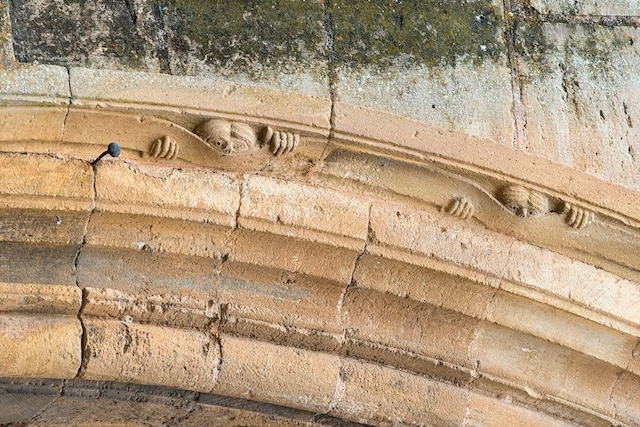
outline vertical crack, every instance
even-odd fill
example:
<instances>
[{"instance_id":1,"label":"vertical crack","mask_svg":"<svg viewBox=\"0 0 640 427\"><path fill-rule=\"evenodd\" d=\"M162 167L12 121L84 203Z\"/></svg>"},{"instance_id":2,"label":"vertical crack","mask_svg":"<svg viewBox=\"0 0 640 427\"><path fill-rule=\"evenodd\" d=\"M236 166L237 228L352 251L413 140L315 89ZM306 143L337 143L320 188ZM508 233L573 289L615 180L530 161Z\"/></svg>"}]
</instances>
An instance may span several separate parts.
<instances>
[{"instance_id":1,"label":"vertical crack","mask_svg":"<svg viewBox=\"0 0 640 427\"><path fill-rule=\"evenodd\" d=\"M153 3L153 12L157 22L156 31L156 53L159 61L160 73L167 74L172 74L168 47L167 44L167 33L163 7L161 0Z\"/></svg>"},{"instance_id":2,"label":"vertical crack","mask_svg":"<svg viewBox=\"0 0 640 427\"><path fill-rule=\"evenodd\" d=\"M511 111L515 129L515 133L512 141L514 149L521 150L527 150L528 146L526 136L526 118L525 109L522 100L522 95L523 91L521 85L522 79L521 79L516 48L516 41L519 15L517 10L513 7L511 0L504 0L505 31L504 36L506 42L508 63L511 70L512 102L512 107Z\"/></svg>"},{"instance_id":3,"label":"vertical crack","mask_svg":"<svg viewBox=\"0 0 640 427\"><path fill-rule=\"evenodd\" d=\"M68 118L73 100L73 95L71 81L71 70L69 66L66 66L68 91L69 96L67 99L66 107L67 106L63 120L62 126L61 137L60 142L64 142Z\"/></svg>"},{"instance_id":4,"label":"vertical crack","mask_svg":"<svg viewBox=\"0 0 640 427\"><path fill-rule=\"evenodd\" d=\"M326 41L328 69L327 67L328 86L330 101L329 124L329 131L324 149L319 158L315 170L320 169L329 151L329 146L331 141L334 137L335 127L335 105L338 98L338 94L337 85L338 83L335 46L335 29L333 17L333 5L332 0L323 0L324 7L323 11L324 17L324 24L327 36Z\"/></svg>"},{"instance_id":5,"label":"vertical crack","mask_svg":"<svg viewBox=\"0 0 640 427\"><path fill-rule=\"evenodd\" d=\"M73 272L76 286L81 289L82 294L81 305L77 315L78 320L81 327L81 362L75 377L80 376L81 372L84 371L88 362L89 358L87 347L87 332L82 318L82 314L87 302L87 291L81 287L78 276L78 267L81 253L86 244L89 225L92 217L95 210L97 190L96 185L96 179L97 165L91 165L92 171L92 183L93 191L90 209L87 219L84 225L82 240L81 241L76 252L73 264Z\"/></svg>"}]
</instances>

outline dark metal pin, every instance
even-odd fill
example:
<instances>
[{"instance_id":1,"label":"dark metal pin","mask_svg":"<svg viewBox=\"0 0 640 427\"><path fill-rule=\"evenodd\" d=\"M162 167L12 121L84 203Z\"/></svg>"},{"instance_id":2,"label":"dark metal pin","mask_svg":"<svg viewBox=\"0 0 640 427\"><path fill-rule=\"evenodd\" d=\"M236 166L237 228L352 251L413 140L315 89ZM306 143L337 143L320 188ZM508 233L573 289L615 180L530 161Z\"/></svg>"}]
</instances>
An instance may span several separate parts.
<instances>
[{"instance_id":1,"label":"dark metal pin","mask_svg":"<svg viewBox=\"0 0 640 427\"><path fill-rule=\"evenodd\" d=\"M108 145L108 146L107 150L98 156L98 158L91 163L92 166L96 165L104 156L108 154L112 157L119 157L120 153L120 147L118 143L113 142Z\"/></svg>"}]
</instances>

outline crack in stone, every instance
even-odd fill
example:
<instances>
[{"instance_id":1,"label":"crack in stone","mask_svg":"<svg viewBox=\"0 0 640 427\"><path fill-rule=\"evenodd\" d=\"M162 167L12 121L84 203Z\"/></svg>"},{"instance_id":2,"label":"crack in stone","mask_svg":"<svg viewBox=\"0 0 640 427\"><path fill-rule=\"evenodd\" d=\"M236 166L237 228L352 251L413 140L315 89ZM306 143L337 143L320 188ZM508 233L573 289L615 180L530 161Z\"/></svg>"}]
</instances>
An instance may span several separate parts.
<instances>
[{"instance_id":1,"label":"crack in stone","mask_svg":"<svg viewBox=\"0 0 640 427\"><path fill-rule=\"evenodd\" d=\"M85 370L89 360L89 353L87 349L87 335L86 328L82 319L82 314L88 300L87 297L87 291L80 286L78 275L78 266L81 253L85 246L87 237L89 224L94 213L96 204L95 202L97 193L96 180L97 165L91 165L92 171L93 171L92 178L93 196L91 202L91 207L86 221L84 225L83 236L76 253L73 264L73 272L76 286L81 289L81 305L77 314L77 318L80 324L82 330L81 339L81 362L75 377L79 377L84 370Z\"/></svg>"},{"instance_id":2,"label":"crack in stone","mask_svg":"<svg viewBox=\"0 0 640 427\"><path fill-rule=\"evenodd\" d=\"M511 113L515 129L515 132L512 139L513 146L516 150L521 149L527 149L528 145L526 139L526 120L525 109L522 103L522 92L520 72L518 65L518 60L515 46L517 22L517 15L513 6L511 0L504 0L503 4L505 16L505 27L504 36L507 48L507 58L511 73L512 99L512 104Z\"/></svg>"}]
</instances>

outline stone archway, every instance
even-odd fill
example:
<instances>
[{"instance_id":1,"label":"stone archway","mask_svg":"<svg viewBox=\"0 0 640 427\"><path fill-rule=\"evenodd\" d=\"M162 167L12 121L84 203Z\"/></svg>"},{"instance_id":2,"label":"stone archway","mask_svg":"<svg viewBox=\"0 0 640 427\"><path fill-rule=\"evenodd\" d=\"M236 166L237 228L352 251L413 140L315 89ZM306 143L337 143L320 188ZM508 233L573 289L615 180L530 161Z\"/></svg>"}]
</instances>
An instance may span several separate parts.
<instances>
[{"instance_id":1,"label":"stone archway","mask_svg":"<svg viewBox=\"0 0 640 427\"><path fill-rule=\"evenodd\" d=\"M0 155L2 324L0 377L66 380L70 396L98 381L111 382L107 396L122 383L167 387L178 393L202 393L201 412L210 394L274 405L277 416L328 424L340 421L379 425L511 425L638 425L639 379L638 200L634 192L561 165L477 138L374 110L273 90L186 77L47 66L24 66L5 73ZM207 119L241 123L258 138L250 150L225 156L211 149L194 129ZM295 151L278 157L269 152L273 139L259 143L265 128L300 135ZM90 164L113 139L121 144L122 156ZM510 204L531 205L533 217L522 218L509 211ZM53 409L87 405L60 397ZM239 417L259 416L239 404ZM505 199L505 187L525 194ZM138 390L144 396L163 394L152 388ZM194 412L191 408L180 413L186 424Z\"/></svg>"}]
</instances>

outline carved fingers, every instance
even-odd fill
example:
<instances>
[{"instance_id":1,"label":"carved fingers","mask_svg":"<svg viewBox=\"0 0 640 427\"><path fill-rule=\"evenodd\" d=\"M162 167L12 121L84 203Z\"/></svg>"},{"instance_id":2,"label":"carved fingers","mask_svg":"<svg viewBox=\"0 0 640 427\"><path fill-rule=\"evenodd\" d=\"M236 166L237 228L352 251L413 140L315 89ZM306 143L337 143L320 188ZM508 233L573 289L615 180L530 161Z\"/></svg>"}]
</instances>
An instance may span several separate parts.
<instances>
[{"instance_id":1,"label":"carved fingers","mask_svg":"<svg viewBox=\"0 0 640 427\"><path fill-rule=\"evenodd\" d=\"M564 202L564 206L561 214L566 214L566 223L570 226L577 229L582 229L591 224L594 218L594 213L590 211L580 207L571 204L567 202Z\"/></svg>"},{"instance_id":2,"label":"carved fingers","mask_svg":"<svg viewBox=\"0 0 640 427\"><path fill-rule=\"evenodd\" d=\"M466 220L472 217L474 213L474 207L470 200L464 197L452 199L449 203L445 208L445 212L463 219Z\"/></svg>"},{"instance_id":3,"label":"carved fingers","mask_svg":"<svg viewBox=\"0 0 640 427\"><path fill-rule=\"evenodd\" d=\"M179 153L179 144L173 139L169 136L165 136L161 138L154 141L149 151L149 156L158 158L162 158L170 160L176 158Z\"/></svg>"},{"instance_id":4,"label":"carved fingers","mask_svg":"<svg viewBox=\"0 0 640 427\"><path fill-rule=\"evenodd\" d=\"M272 154L278 156L295 151L299 143L299 134L291 132L275 131L270 127L267 127L264 138L264 143L269 144Z\"/></svg>"}]
</instances>

